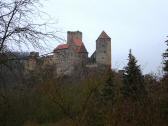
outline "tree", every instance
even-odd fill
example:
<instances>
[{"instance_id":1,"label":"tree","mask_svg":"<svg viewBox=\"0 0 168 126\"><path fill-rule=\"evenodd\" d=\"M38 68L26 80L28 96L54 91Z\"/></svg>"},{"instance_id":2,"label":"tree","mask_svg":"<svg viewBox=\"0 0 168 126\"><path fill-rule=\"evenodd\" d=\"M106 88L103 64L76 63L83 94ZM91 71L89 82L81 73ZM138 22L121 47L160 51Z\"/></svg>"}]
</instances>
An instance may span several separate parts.
<instances>
[{"instance_id":1,"label":"tree","mask_svg":"<svg viewBox=\"0 0 168 126\"><path fill-rule=\"evenodd\" d=\"M112 71L110 69L109 75L108 73L108 77L106 81L103 89L102 90L102 94L101 94L103 102L103 103L113 105L114 103L115 91L114 80Z\"/></svg>"},{"instance_id":2,"label":"tree","mask_svg":"<svg viewBox=\"0 0 168 126\"><path fill-rule=\"evenodd\" d=\"M39 0L0 0L0 92L1 104L5 106L4 110L3 115L4 126L8 124L8 112L10 108L9 103L10 105L10 100L8 97L8 91L6 86L10 84L5 80L10 80L13 75L14 75L16 67L18 69L18 64L17 67L12 65L20 62L12 63L16 61L14 59L11 63L11 57L13 60L14 55L10 53L9 52L14 48L15 50L19 48L20 49L27 47L27 48L32 47L36 48L44 49L44 45L48 40L55 39L60 40L60 38L56 36L57 31L52 27L52 30L50 26L53 24L44 21L44 17L46 17L46 14L41 11L40 11L39 7L41 7ZM11 76L6 76L10 71L11 75ZM18 80L22 80L20 75ZM42 19L43 16L43 21Z\"/></svg>"},{"instance_id":3,"label":"tree","mask_svg":"<svg viewBox=\"0 0 168 126\"><path fill-rule=\"evenodd\" d=\"M163 62L164 66L163 69L165 72L165 77L168 76L168 47L165 52L164 54L163 52L164 64ZM167 47L168 45L168 40L166 42L165 40Z\"/></svg>"},{"instance_id":4,"label":"tree","mask_svg":"<svg viewBox=\"0 0 168 126\"><path fill-rule=\"evenodd\" d=\"M50 24L45 22L43 23L37 23L42 21L41 20L35 18L44 16L44 12L42 16L41 15L42 12L38 9L40 5L39 0L11 0L3 1L5 0L0 0L0 52L2 53L5 47L10 45L14 45L14 47L21 47L25 46L29 47L30 45L36 48L42 48L44 44L40 44L40 42L45 42L49 39L56 38L56 39L60 39L60 38L56 36L56 32L54 31L48 31L48 28ZM34 19L35 20L39 20L39 21L35 23Z\"/></svg>"},{"instance_id":5,"label":"tree","mask_svg":"<svg viewBox=\"0 0 168 126\"><path fill-rule=\"evenodd\" d=\"M161 104L160 106L162 117L164 120L168 121L168 108L167 110L168 106L168 40L165 41L165 42L167 46L167 47L164 53L162 54L163 58L163 69L164 73L163 78L161 82L163 83L161 83L162 85L162 92L158 92L161 94L162 94L161 100L160 104Z\"/></svg>"},{"instance_id":6,"label":"tree","mask_svg":"<svg viewBox=\"0 0 168 126\"><path fill-rule=\"evenodd\" d=\"M139 65L137 65L137 61L135 57L132 55L131 50L130 50L128 58L129 58L128 61L129 59L127 66L125 67L124 80L123 91L123 95L127 97L133 98L133 100L139 100L140 97L144 96L145 92L146 92L145 90L144 83L144 79Z\"/></svg>"}]
</instances>

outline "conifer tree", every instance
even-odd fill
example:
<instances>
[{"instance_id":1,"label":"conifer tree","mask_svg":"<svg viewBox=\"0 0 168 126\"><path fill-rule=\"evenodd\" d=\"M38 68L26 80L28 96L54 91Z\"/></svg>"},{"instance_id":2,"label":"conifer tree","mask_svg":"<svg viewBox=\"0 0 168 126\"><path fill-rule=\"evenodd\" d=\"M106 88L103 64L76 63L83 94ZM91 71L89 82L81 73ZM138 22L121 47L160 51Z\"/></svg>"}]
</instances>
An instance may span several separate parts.
<instances>
[{"instance_id":1,"label":"conifer tree","mask_svg":"<svg viewBox=\"0 0 168 126\"><path fill-rule=\"evenodd\" d=\"M165 52L164 54L163 52L164 64L163 62L164 66L163 69L165 72L165 77L168 77L168 39L166 42L167 48Z\"/></svg>"},{"instance_id":2,"label":"conifer tree","mask_svg":"<svg viewBox=\"0 0 168 126\"><path fill-rule=\"evenodd\" d=\"M127 66L126 65L125 70L123 78L124 82L123 89L123 94L126 98L127 97L133 98L133 100L139 100L140 97L144 96L145 92L146 93L144 85L144 81L142 73L139 65L137 65L137 61L135 57L132 55L131 50L130 50L128 58L129 58L128 61L129 59Z\"/></svg>"},{"instance_id":3,"label":"conifer tree","mask_svg":"<svg viewBox=\"0 0 168 126\"><path fill-rule=\"evenodd\" d=\"M115 88L114 84L113 75L112 71L110 70L108 74L108 77L106 81L103 89L102 90L102 96L101 94L103 103L111 105L113 105L114 101L115 93L115 89L113 88Z\"/></svg>"}]
</instances>

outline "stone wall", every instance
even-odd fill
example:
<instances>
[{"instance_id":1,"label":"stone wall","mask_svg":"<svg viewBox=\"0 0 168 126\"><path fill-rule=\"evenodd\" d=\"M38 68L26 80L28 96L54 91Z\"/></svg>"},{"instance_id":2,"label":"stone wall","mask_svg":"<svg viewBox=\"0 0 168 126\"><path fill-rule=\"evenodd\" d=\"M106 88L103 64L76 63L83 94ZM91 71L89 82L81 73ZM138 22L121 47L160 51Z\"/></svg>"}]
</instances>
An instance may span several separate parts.
<instances>
[{"instance_id":1,"label":"stone wall","mask_svg":"<svg viewBox=\"0 0 168 126\"><path fill-rule=\"evenodd\" d=\"M96 41L96 50L90 58L88 58L88 53L84 45L85 44L79 46L79 43L75 44L77 43L73 42L74 39L80 40L81 43L82 41L82 32L77 31L73 32L69 32L71 31L67 32L67 44L64 44L59 48L54 49L53 55L48 56L40 58L40 60L43 60L43 66L52 65L50 66L54 65L56 69L56 72L57 76L66 75L72 75L72 73L81 73L76 71L79 70L85 67L85 68L92 69L94 68L95 69L99 67L105 68L107 68L103 66L108 66L108 68L111 68L111 38L104 32L102 32L98 39ZM38 65L37 62L39 59L39 54L35 52L32 53L31 52L26 64L25 67L27 70L34 70L37 66Z\"/></svg>"}]
</instances>

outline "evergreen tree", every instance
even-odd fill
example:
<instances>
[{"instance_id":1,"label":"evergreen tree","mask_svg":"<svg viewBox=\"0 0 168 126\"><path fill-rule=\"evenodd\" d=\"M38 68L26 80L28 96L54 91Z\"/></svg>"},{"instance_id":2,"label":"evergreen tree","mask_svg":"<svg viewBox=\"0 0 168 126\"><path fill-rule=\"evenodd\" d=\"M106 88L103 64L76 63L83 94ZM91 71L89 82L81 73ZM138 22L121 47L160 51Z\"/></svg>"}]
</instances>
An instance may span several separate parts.
<instances>
[{"instance_id":1,"label":"evergreen tree","mask_svg":"<svg viewBox=\"0 0 168 126\"><path fill-rule=\"evenodd\" d=\"M114 87L115 89L114 83L113 74L111 70L110 70L108 74L108 76L104 86L102 90L102 95L101 93L103 103L106 104L113 105L115 96L115 91Z\"/></svg>"},{"instance_id":2,"label":"evergreen tree","mask_svg":"<svg viewBox=\"0 0 168 126\"><path fill-rule=\"evenodd\" d=\"M163 52L164 64L163 62L164 66L163 69L165 72L165 77L167 77L168 75L168 48L167 48L165 52L164 54ZM168 46L168 41L167 39L166 44Z\"/></svg>"},{"instance_id":3,"label":"evergreen tree","mask_svg":"<svg viewBox=\"0 0 168 126\"><path fill-rule=\"evenodd\" d=\"M130 50L128 58L129 58L128 61L129 59L127 66L126 65L124 75L123 77L124 81L123 90L123 94L126 98L127 97L133 98L133 100L139 100L140 97L144 96L145 92L146 93L144 85L144 79L139 65L137 65L137 61L135 57L132 55L131 50Z\"/></svg>"}]
</instances>

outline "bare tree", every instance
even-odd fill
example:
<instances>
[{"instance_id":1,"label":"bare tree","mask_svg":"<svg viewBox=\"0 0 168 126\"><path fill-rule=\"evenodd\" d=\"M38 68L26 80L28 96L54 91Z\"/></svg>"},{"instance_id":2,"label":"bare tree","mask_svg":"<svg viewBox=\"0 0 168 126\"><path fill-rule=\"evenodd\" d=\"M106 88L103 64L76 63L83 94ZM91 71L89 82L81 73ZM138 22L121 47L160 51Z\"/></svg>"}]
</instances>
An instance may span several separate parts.
<instances>
[{"instance_id":1,"label":"bare tree","mask_svg":"<svg viewBox=\"0 0 168 126\"><path fill-rule=\"evenodd\" d=\"M16 49L24 47L28 47L26 48L32 47L37 48L44 49L44 45L48 40L55 39L59 40L62 39L58 37L57 34L58 31L52 30L51 25L54 26L51 23L43 21L42 16L46 17L47 14L43 12L38 9L43 5L41 4L40 4L39 0L0 0L0 65L7 67L10 67L10 65L7 66L7 62L13 60L21 60L20 58L16 58L16 57L13 53L9 53L12 46ZM6 52L6 49L8 53L4 53ZM2 71L0 68L0 72ZM41 23L38 22L43 22Z\"/></svg>"},{"instance_id":2,"label":"bare tree","mask_svg":"<svg viewBox=\"0 0 168 126\"><path fill-rule=\"evenodd\" d=\"M14 57L16 57L13 53L9 53L10 49L12 46L17 49L19 48L22 49L22 47L27 47L27 48L31 47L38 48L43 48L44 50L44 42L45 44L48 40L55 39L59 40L62 38L57 37L57 31L53 30L49 26L53 25L48 22L43 21L42 16L46 17L47 14L43 13L45 12L40 11L40 6L41 8L42 4L40 4L39 0L0 0L0 65L3 67L11 67L11 63L9 66L8 61L15 60L22 60L20 59ZM5 75L0 67L0 72L3 74L0 74L0 79L2 78L1 75ZM38 23L41 22L43 23ZM7 51L8 53L5 52Z\"/></svg>"},{"instance_id":3,"label":"bare tree","mask_svg":"<svg viewBox=\"0 0 168 126\"><path fill-rule=\"evenodd\" d=\"M55 39L59 40L62 39L58 37L57 34L58 31L52 30L52 26L51 28L49 27L54 25L52 24L47 21L46 22L41 18L44 16L46 17L47 14L43 12L38 9L42 6L39 1L40 0L0 0L0 97L1 103L5 106L4 119L4 123L1 125L7 125L8 121L7 112L8 114L9 106L9 101L7 93L8 93L6 86L7 86L6 80L4 80L5 73L4 75L3 70L3 68L6 67L9 69L12 67L8 65L8 61L10 61L10 56L6 52L6 50L10 49L12 46L17 49L19 48L22 49L22 47L28 47L26 48L32 47L37 48L44 49L44 45L48 40ZM13 71L11 71L11 72L13 76Z\"/></svg>"},{"instance_id":4,"label":"bare tree","mask_svg":"<svg viewBox=\"0 0 168 126\"><path fill-rule=\"evenodd\" d=\"M14 45L20 48L20 47L25 46L27 47L32 46L36 48L41 48L43 47L41 43L40 45L40 42L45 42L49 39L53 39L52 38L56 39L60 39L56 34L57 31L48 31L49 25L50 24L46 22L42 23L35 23L34 20L36 18L42 16L42 12L44 14L43 12L39 10L39 8L41 5L39 2L39 0L9 0L3 1L5 0L0 0L0 52L4 52L3 51L7 44L8 45ZM41 22L40 20L37 22Z\"/></svg>"}]
</instances>

